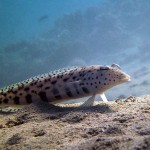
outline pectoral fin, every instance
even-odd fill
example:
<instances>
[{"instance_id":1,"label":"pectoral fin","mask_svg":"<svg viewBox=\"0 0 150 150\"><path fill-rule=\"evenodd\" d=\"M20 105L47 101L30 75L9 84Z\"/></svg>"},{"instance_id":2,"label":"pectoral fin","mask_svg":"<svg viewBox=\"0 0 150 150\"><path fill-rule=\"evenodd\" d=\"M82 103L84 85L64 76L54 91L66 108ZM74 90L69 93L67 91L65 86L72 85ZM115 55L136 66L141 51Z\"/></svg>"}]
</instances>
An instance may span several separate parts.
<instances>
[{"instance_id":1,"label":"pectoral fin","mask_svg":"<svg viewBox=\"0 0 150 150\"><path fill-rule=\"evenodd\" d=\"M93 105L95 99L95 95L92 96L79 107L88 107Z\"/></svg>"},{"instance_id":2,"label":"pectoral fin","mask_svg":"<svg viewBox=\"0 0 150 150\"><path fill-rule=\"evenodd\" d=\"M108 102L108 101L104 93L103 93L99 95L101 96L101 97L104 102Z\"/></svg>"}]
</instances>

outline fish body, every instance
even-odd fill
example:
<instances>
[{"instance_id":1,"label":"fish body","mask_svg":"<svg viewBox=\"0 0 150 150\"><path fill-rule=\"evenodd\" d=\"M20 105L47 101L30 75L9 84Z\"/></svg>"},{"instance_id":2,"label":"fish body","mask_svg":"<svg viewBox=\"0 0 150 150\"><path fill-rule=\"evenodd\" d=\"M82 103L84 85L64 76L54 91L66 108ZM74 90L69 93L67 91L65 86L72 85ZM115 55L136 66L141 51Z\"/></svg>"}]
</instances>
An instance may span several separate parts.
<instances>
[{"instance_id":1,"label":"fish body","mask_svg":"<svg viewBox=\"0 0 150 150\"><path fill-rule=\"evenodd\" d=\"M108 89L112 87L130 80L130 76L125 73L121 71L118 65L113 64L112 66L103 66L99 65L87 66L75 67L68 69L57 70L46 74L44 74L30 78L24 81L9 86L5 88L0 89L0 105L24 105L29 104L38 100L40 100L53 104L70 100L84 97L92 95L94 100L96 94L102 94ZM107 98L102 98L105 99Z\"/></svg>"}]
</instances>

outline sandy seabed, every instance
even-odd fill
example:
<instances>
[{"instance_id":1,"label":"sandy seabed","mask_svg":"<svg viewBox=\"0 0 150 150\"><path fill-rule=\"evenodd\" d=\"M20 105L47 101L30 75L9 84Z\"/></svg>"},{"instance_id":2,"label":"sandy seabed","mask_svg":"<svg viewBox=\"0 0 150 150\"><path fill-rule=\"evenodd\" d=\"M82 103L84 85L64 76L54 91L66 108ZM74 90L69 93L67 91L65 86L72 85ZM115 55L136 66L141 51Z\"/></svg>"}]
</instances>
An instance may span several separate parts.
<instances>
[{"instance_id":1,"label":"sandy seabed","mask_svg":"<svg viewBox=\"0 0 150 150\"><path fill-rule=\"evenodd\" d=\"M46 103L40 102L28 106L22 109L15 113L11 114L5 114L1 112L0 117L0 150L32 150L49 150L90 150L101 150L105 149L112 150L146 150L150 149L150 95L145 95L140 97L136 97L132 96L128 98L123 100L117 99L112 102L105 103L101 102L95 102L94 106L86 108L79 108L80 103L72 104L62 104L57 106L51 105L47 105Z\"/></svg>"}]
</instances>

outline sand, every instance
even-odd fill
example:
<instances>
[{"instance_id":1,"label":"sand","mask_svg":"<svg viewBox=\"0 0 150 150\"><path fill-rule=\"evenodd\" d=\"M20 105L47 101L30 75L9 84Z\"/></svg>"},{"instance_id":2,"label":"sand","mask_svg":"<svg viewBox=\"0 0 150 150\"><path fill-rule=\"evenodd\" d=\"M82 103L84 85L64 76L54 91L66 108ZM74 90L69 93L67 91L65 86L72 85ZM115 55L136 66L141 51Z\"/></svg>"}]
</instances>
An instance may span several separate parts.
<instances>
[{"instance_id":1,"label":"sand","mask_svg":"<svg viewBox=\"0 0 150 150\"><path fill-rule=\"evenodd\" d=\"M45 103L39 102L35 104L32 104L22 109L17 112L12 114L6 113L1 112L0 117L0 150L21 150L19 149L28 150L71 150L101 150L105 149L112 150L139 150L143 149L145 150L150 149L150 95L145 95L140 97L136 97L132 96L124 100L117 99L112 102L105 103L101 102L95 102L94 106L87 108L77 108L80 103L74 104L63 104L56 106L52 105L48 105Z\"/></svg>"}]
</instances>

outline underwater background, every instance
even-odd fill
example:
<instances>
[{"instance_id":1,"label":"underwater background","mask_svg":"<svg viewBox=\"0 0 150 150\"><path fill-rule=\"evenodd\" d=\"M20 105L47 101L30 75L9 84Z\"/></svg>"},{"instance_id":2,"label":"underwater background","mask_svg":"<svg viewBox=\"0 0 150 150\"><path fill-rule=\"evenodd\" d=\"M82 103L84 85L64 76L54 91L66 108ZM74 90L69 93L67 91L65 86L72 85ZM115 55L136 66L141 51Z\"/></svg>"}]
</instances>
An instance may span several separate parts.
<instances>
[{"instance_id":1,"label":"underwater background","mask_svg":"<svg viewBox=\"0 0 150 150\"><path fill-rule=\"evenodd\" d=\"M140 96L146 94L150 94L150 15L150 1L148 0L141 1L141 0L81 0L6 0L0 0L0 86L1 88L37 75L65 67L71 66L94 65L110 65L114 63L119 64L123 70L131 76L131 82L115 87L106 92L107 97L111 100L117 97L124 98L129 95Z\"/></svg>"}]
</instances>

